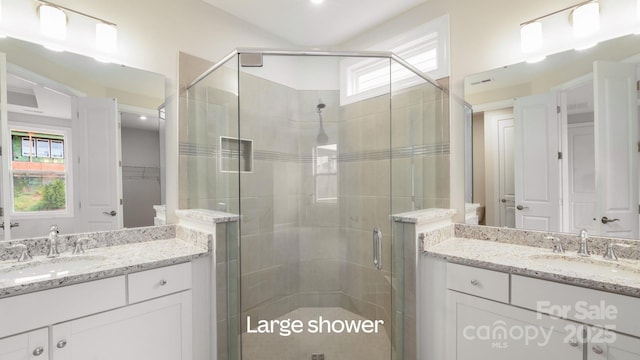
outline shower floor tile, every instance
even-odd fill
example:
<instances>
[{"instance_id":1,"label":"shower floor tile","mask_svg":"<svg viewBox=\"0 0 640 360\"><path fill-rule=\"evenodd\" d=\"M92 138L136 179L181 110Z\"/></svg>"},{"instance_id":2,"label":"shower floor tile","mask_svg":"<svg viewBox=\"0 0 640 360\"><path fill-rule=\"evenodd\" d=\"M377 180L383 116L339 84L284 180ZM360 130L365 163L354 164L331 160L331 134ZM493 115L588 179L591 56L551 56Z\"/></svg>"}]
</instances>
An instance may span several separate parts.
<instances>
[{"instance_id":1,"label":"shower floor tile","mask_svg":"<svg viewBox=\"0 0 640 360\"><path fill-rule=\"evenodd\" d=\"M289 319L294 320L301 320L305 326L305 331L299 334L293 334L289 336L281 336L277 333L269 334L242 333L243 360L310 360L313 353L323 353L326 360L389 360L391 356L391 348L389 339L384 328L380 326L378 333L367 334L363 333L332 333L314 334L307 331L307 325L310 320L317 320L321 317L330 320L355 321L367 319L341 308L334 307L330 308L300 308L281 316L278 320Z\"/></svg>"}]
</instances>

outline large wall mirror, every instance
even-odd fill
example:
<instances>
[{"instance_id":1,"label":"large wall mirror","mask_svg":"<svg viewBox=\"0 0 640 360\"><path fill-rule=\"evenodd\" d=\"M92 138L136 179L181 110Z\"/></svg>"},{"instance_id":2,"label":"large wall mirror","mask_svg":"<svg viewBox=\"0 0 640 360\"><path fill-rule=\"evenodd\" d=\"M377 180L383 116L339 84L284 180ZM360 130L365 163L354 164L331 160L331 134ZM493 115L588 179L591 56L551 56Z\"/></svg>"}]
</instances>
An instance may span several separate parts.
<instances>
[{"instance_id":1,"label":"large wall mirror","mask_svg":"<svg viewBox=\"0 0 640 360\"><path fill-rule=\"evenodd\" d=\"M595 235L629 238L639 238L639 200L638 166L640 146L638 131L638 87L640 56L640 35L629 35L606 41L584 51L573 50L553 55L538 63L523 63L475 74L465 79L465 99L470 108L466 120L466 203L470 221L486 225L534 230L576 233L583 228Z\"/></svg>"},{"instance_id":2,"label":"large wall mirror","mask_svg":"<svg viewBox=\"0 0 640 360\"><path fill-rule=\"evenodd\" d=\"M0 39L0 53L4 54L0 64L0 82L2 153L0 205L2 209L2 240L46 236L51 225L56 224L62 234L136 227L153 225L155 212L153 206L164 204L164 123L161 112L165 97L165 76L116 64L102 63L87 57L67 52L55 52L36 44L10 38Z\"/></svg>"}]
</instances>

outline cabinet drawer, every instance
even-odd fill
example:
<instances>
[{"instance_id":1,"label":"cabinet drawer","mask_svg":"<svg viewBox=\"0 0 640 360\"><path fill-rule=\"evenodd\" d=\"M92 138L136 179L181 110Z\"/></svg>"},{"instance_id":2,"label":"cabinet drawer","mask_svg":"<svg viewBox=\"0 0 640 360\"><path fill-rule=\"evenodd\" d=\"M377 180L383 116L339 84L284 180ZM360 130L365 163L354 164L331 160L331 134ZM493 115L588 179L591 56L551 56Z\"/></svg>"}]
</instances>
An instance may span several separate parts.
<instances>
[{"instance_id":1,"label":"cabinet drawer","mask_svg":"<svg viewBox=\"0 0 640 360\"><path fill-rule=\"evenodd\" d=\"M166 267L149 270L128 275L128 283L129 303L134 303L176 292L186 290L191 288L191 262Z\"/></svg>"},{"instance_id":2,"label":"cabinet drawer","mask_svg":"<svg viewBox=\"0 0 640 360\"><path fill-rule=\"evenodd\" d=\"M125 282L125 276L116 277L67 286L0 299L0 338L13 334L104 311L126 305Z\"/></svg>"},{"instance_id":3,"label":"cabinet drawer","mask_svg":"<svg viewBox=\"0 0 640 360\"><path fill-rule=\"evenodd\" d=\"M578 321L583 323L605 327L614 326L616 331L640 337L640 298L623 295L527 277L515 275L512 278L511 304L539 312Z\"/></svg>"},{"instance_id":4,"label":"cabinet drawer","mask_svg":"<svg viewBox=\"0 0 640 360\"><path fill-rule=\"evenodd\" d=\"M447 263L447 288L457 291L481 297L506 303L509 303L509 275L505 273L467 266L457 264Z\"/></svg>"}]
</instances>

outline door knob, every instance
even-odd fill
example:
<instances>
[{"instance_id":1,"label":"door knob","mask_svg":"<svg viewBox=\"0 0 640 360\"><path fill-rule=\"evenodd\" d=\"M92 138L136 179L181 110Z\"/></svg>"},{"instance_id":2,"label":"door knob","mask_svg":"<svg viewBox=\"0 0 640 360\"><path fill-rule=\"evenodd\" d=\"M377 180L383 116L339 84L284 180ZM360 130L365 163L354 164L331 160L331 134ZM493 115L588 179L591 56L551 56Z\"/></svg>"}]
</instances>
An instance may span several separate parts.
<instances>
[{"instance_id":1,"label":"door knob","mask_svg":"<svg viewBox=\"0 0 640 360\"><path fill-rule=\"evenodd\" d=\"M601 221L603 224L607 224L611 222L616 222L621 220L617 218L613 219L609 219L609 218L605 216L606 217L602 217Z\"/></svg>"},{"instance_id":2,"label":"door knob","mask_svg":"<svg viewBox=\"0 0 640 360\"><path fill-rule=\"evenodd\" d=\"M501 198L501 202L503 203L506 203L507 201L507 200L503 198L502 200Z\"/></svg>"},{"instance_id":3,"label":"door knob","mask_svg":"<svg viewBox=\"0 0 640 360\"><path fill-rule=\"evenodd\" d=\"M522 210L529 209L528 207L525 207L521 205L519 205L516 207L518 210Z\"/></svg>"},{"instance_id":4,"label":"door knob","mask_svg":"<svg viewBox=\"0 0 640 360\"><path fill-rule=\"evenodd\" d=\"M111 216L116 216L117 214L118 213L114 210L113 210L109 212L103 212L103 214Z\"/></svg>"}]
</instances>

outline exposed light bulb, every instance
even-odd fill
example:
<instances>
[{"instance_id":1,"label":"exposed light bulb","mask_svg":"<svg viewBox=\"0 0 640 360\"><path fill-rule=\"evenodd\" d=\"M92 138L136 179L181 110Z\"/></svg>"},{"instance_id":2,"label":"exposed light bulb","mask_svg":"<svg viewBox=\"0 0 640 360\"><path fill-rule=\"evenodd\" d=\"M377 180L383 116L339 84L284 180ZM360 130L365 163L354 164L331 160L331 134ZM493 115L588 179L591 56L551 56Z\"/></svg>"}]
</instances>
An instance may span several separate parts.
<instances>
[{"instance_id":1,"label":"exposed light bulb","mask_svg":"<svg viewBox=\"0 0 640 360\"><path fill-rule=\"evenodd\" d=\"M40 30L42 34L48 37L60 40L64 40L66 36L67 17L64 11L56 7L45 4L39 5L38 11L40 19Z\"/></svg>"},{"instance_id":2,"label":"exposed light bulb","mask_svg":"<svg viewBox=\"0 0 640 360\"><path fill-rule=\"evenodd\" d=\"M143 120L141 121L147 120L147 116L144 115L140 115L139 118L139 120Z\"/></svg>"},{"instance_id":3,"label":"exposed light bulb","mask_svg":"<svg viewBox=\"0 0 640 360\"><path fill-rule=\"evenodd\" d=\"M317 5L321 4L325 1L323 0L310 0L311 3Z\"/></svg>"}]
</instances>

